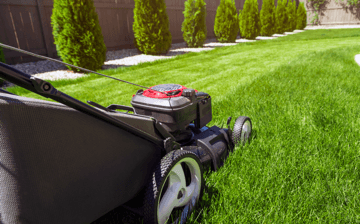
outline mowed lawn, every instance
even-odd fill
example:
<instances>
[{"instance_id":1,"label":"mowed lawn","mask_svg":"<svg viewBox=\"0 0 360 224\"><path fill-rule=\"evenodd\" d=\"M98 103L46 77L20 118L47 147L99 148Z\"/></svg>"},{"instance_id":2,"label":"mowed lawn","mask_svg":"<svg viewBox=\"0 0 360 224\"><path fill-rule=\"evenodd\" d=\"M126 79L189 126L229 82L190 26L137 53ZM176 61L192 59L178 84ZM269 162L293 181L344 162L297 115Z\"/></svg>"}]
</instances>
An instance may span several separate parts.
<instances>
[{"instance_id":1,"label":"mowed lawn","mask_svg":"<svg viewBox=\"0 0 360 224\"><path fill-rule=\"evenodd\" d=\"M187 223L360 223L360 66L354 61L354 56L360 53L360 29L338 29L336 30L312 30L271 40L243 43L234 46L218 48L214 50L178 56L174 58L136 66L103 71L101 73L146 86L168 83L176 83L208 93L212 96L213 120L209 125L220 125L226 122L228 115L233 117L232 125L238 116L249 116L253 124L253 131L250 143L243 146L237 146L235 152L231 154L223 167L216 172L205 173L206 189L197 209L191 216ZM61 81L52 81L53 85L61 91L82 101L90 100L105 106L112 104L130 105L131 97L139 88L93 74L88 77L75 80ZM8 91L24 96L40 99L47 99L16 87Z\"/></svg>"}]
</instances>

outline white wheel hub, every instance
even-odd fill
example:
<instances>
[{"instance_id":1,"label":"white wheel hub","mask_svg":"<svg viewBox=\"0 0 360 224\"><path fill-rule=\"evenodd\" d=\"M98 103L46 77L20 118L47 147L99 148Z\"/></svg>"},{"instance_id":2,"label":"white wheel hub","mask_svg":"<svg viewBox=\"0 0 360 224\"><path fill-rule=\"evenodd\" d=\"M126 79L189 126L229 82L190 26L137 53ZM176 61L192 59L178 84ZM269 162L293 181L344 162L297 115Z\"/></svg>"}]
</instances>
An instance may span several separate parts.
<instances>
[{"instance_id":1,"label":"white wheel hub","mask_svg":"<svg viewBox=\"0 0 360 224\"><path fill-rule=\"evenodd\" d=\"M251 132L251 125L249 120L246 120L243 125L242 127L241 136L241 141L244 142L248 139Z\"/></svg>"},{"instance_id":2,"label":"white wheel hub","mask_svg":"<svg viewBox=\"0 0 360 224\"><path fill-rule=\"evenodd\" d=\"M162 198L159 198L158 209L158 217L159 223L164 224L169 218L174 208L182 207L185 206L183 213L187 213L187 208L190 203L192 208L199 199L201 187L201 173L200 168L198 164L194 159L188 158L184 158L175 164L175 165L169 173L165 180L165 184L158 194L160 195L164 194ZM191 178L191 182L187 187L186 180L184 171L180 163L185 163L188 167L190 171ZM166 192L161 192L165 189L166 187Z\"/></svg>"}]
</instances>

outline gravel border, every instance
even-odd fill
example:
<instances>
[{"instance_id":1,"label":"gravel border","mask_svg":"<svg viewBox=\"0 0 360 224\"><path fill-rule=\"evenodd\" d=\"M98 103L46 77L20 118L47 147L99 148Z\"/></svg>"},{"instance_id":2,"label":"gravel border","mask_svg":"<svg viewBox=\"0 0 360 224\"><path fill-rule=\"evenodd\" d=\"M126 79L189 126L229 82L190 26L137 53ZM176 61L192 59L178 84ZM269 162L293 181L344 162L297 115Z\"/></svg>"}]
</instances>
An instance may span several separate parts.
<instances>
[{"instance_id":1,"label":"gravel border","mask_svg":"<svg viewBox=\"0 0 360 224\"><path fill-rule=\"evenodd\" d=\"M133 56L145 56L149 57L148 62L152 57L161 58L167 58L181 54L191 51L197 51L194 49L203 49L201 48L195 48L191 50L192 48L186 48L186 42L173 44L172 45L169 51L166 55L161 55L157 56L147 55L141 53L135 48L129 49L125 49L113 51L106 51L106 59L104 63L103 69L111 68L111 64L115 64L114 61L118 61L122 59L129 58L132 63L117 63L117 65L123 65L125 66L138 64L136 58ZM34 62L23 63L11 65L10 66L30 75L34 75L60 70L65 70L69 71L66 66L56 62L48 60L42 60ZM208 39L205 43L205 45L212 42L216 42L216 39ZM204 46L204 48L208 48L211 46ZM184 52L180 51L179 49L184 50ZM187 51L184 49L189 49ZM141 59L139 63L143 61L141 61ZM118 67L120 66L113 66Z\"/></svg>"}]
</instances>

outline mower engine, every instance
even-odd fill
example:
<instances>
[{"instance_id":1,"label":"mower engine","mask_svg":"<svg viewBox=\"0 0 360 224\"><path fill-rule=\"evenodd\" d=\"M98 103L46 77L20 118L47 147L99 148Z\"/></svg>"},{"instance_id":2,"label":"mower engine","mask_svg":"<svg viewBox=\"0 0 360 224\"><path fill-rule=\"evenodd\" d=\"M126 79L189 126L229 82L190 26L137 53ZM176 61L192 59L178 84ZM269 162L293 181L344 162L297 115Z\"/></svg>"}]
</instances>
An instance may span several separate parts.
<instances>
[{"instance_id":1,"label":"mower engine","mask_svg":"<svg viewBox=\"0 0 360 224\"><path fill-rule=\"evenodd\" d=\"M131 103L134 108L136 114L146 115L153 117L163 124L164 124L166 129L173 135L178 142L185 142L192 138L192 133L188 126L192 124L198 129L203 127L212 120L211 98L209 94L202 92L177 84L160 84L152 87L146 90L139 90L133 97Z\"/></svg>"}]
</instances>

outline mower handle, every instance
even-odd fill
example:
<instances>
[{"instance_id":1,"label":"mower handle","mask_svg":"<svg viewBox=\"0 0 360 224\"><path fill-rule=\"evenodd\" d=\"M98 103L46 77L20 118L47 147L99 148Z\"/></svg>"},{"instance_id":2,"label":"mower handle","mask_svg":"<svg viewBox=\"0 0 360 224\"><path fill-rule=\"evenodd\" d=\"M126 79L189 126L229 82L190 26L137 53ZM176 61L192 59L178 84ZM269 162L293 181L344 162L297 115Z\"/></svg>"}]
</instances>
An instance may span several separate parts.
<instances>
[{"instance_id":1,"label":"mower handle","mask_svg":"<svg viewBox=\"0 0 360 224\"><path fill-rule=\"evenodd\" d=\"M5 64L0 62L0 77L12 83L28 90L44 97L53 99L58 102L68 106L74 109L85 113L97 118L101 119L122 129L138 136L146 139L164 148L164 143L162 139L157 138L139 129L121 121L109 115L86 104L72 97L65 94L53 87L50 83L38 78L31 76L20 71Z\"/></svg>"}]
</instances>

